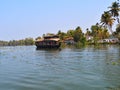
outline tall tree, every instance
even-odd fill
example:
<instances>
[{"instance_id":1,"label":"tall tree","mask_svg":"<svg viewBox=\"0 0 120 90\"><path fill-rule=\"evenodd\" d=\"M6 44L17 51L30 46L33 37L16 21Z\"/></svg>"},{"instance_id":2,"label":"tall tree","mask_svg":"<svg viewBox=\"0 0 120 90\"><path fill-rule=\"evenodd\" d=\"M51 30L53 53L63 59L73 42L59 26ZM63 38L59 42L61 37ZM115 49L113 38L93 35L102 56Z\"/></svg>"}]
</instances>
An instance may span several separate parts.
<instances>
[{"instance_id":1,"label":"tall tree","mask_svg":"<svg viewBox=\"0 0 120 90\"><path fill-rule=\"evenodd\" d=\"M75 42L77 42L81 40L83 36L83 34L81 28L79 26L75 29L73 37Z\"/></svg>"},{"instance_id":2,"label":"tall tree","mask_svg":"<svg viewBox=\"0 0 120 90\"><path fill-rule=\"evenodd\" d=\"M113 34L112 27L113 24L115 19L114 19L109 11L106 11L102 14L101 19L102 26L107 27L108 27L112 34Z\"/></svg>"},{"instance_id":3,"label":"tall tree","mask_svg":"<svg viewBox=\"0 0 120 90\"><path fill-rule=\"evenodd\" d=\"M111 4L113 5L107 8L110 8L109 12L111 13L114 18L115 16L115 20L116 18L118 23L119 23L119 17L118 19L120 8L119 0L118 2L116 1Z\"/></svg>"},{"instance_id":4,"label":"tall tree","mask_svg":"<svg viewBox=\"0 0 120 90\"><path fill-rule=\"evenodd\" d=\"M115 35L117 35L115 31L115 34L112 30L112 27L116 20L119 24L119 15L120 7L119 0L118 0L114 2L113 2L111 6L107 8L111 9L108 11L106 11L102 14L101 19L102 26L104 26L108 28L112 34L112 35L116 37Z\"/></svg>"}]
</instances>

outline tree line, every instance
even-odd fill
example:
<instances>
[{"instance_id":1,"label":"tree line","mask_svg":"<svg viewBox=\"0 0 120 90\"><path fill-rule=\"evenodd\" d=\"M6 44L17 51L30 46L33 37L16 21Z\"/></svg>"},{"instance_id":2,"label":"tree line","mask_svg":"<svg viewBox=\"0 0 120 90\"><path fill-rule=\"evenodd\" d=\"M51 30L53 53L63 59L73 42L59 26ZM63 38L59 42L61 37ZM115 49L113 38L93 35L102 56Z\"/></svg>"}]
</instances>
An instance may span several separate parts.
<instances>
[{"instance_id":1,"label":"tree line","mask_svg":"<svg viewBox=\"0 0 120 90\"><path fill-rule=\"evenodd\" d=\"M17 46L20 45L18 46L27 45L34 45L34 39L32 38L24 38L26 39L16 40L4 41L0 41L0 46Z\"/></svg>"},{"instance_id":2,"label":"tree line","mask_svg":"<svg viewBox=\"0 0 120 90\"><path fill-rule=\"evenodd\" d=\"M86 33L83 33L81 28L79 27L78 27L74 30L68 30L67 33L63 33L65 32L58 31L58 35L60 36L61 40L63 40L68 37L73 37L73 38L75 42L79 42L83 44L85 44L87 40L87 37L91 37L89 36L93 37L93 38L92 42L93 40L95 44L98 40L100 40L105 39L111 37L109 36L116 38L118 38L120 41L120 28L119 15L120 7L119 0L118 0L114 2L113 2L111 6L108 7L108 11L103 11L105 12L101 15L100 20L100 22L95 24L96 25L92 25L90 29L88 28L86 29ZM114 23L115 24L116 21L117 23L116 29L113 33L112 27ZM109 32L110 30L111 34Z\"/></svg>"}]
</instances>

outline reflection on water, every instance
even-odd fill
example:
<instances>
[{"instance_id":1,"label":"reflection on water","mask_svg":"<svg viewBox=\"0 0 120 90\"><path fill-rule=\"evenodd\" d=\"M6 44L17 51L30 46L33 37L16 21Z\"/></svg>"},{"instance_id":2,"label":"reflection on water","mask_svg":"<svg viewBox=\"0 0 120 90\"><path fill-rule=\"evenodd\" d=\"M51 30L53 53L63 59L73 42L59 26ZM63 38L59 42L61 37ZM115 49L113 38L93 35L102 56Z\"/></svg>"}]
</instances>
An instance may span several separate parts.
<instances>
[{"instance_id":1,"label":"reflection on water","mask_svg":"<svg viewBox=\"0 0 120 90\"><path fill-rule=\"evenodd\" d=\"M96 46L90 46L78 49L72 48L65 48L61 50L36 50L36 46L25 46L5 47L0 47L0 89L3 90L120 90L120 71L119 73L120 67L120 46L112 45L102 45L104 46L100 46L94 47Z\"/></svg>"}]
</instances>

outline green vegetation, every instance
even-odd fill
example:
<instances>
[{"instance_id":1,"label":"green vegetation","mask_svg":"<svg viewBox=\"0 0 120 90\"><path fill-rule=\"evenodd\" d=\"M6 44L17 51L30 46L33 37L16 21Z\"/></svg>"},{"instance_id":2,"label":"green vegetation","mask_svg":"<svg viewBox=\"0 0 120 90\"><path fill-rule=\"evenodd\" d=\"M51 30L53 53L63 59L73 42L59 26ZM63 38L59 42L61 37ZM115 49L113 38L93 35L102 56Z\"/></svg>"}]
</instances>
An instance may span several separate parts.
<instances>
[{"instance_id":1,"label":"green vegetation","mask_svg":"<svg viewBox=\"0 0 120 90\"><path fill-rule=\"evenodd\" d=\"M84 46L88 44L94 44L96 45L102 41L102 40L107 39L111 36L115 36L114 37L119 39L120 42L120 28L119 17L118 19L119 15L120 7L119 1L114 1L116 2L113 2L111 6L107 8L109 9L108 11L104 11L104 12L101 16L100 20L101 22L91 26L90 31L89 28L87 28L85 33L84 34L80 26L76 27L76 29L69 30L66 32L62 32L60 29L57 34L58 35L59 35L61 42L65 42L65 41L69 44L73 44L77 47L82 46ZM8 42L6 41L0 41L0 46L9 46L26 45L34 45L34 39L32 38L25 38L27 39L17 40L13 40ZM113 32L112 27L115 22L116 20L118 24L118 26L117 24L116 30L117 31ZM36 40L41 38L42 37L37 37ZM111 35L110 36L109 30L111 31ZM43 38L45 35L46 34L43 34ZM64 44L61 45L65 46ZM69 43L68 41L69 39Z\"/></svg>"},{"instance_id":2,"label":"green vegetation","mask_svg":"<svg viewBox=\"0 0 120 90\"><path fill-rule=\"evenodd\" d=\"M118 19L120 8L119 0L117 3L116 1L111 4L113 5L107 8L111 9L108 11L104 11L104 12L101 17L101 21L102 25L105 25L103 26L108 27L112 34L114 35L112 29L112 27L115 21L117 21L119 24L119 17Z\"/></svg>"},{"instance_id":3,"label":"green vegetation","mask_svg":"<svg viewBox=\"0 0 120 90\"><path fill-rule=\"evenodd\" d=\"M16 40L4 41L0 41L0 46L17 46L20 45L18 46L27 45L34 45L34 39L32 38L27 38L20 40Z\"/></svg>"},{"instance_id":4,"label":"green vegetation","mask_svg":"<svg viewBox=\"0 0 120 90\"><path fill-rule=\"evenodd\" d=\"M58 30L58 34L63 41L70 37L72 37L77 46L89 44L93 44L97 45L97 44L102 42L103 43L104 43L103 41L104 39L108 39L110 36L114 37L114 38L118 38L120 42L120 30L119 17L118 19L119 15L120 7L119 1L114 1L116 2L113 2L111 6L107 8L109 9L108 11L104 11L104 12L101 16L101 20L100 18L101 22L100 23L96 23L96 24L91 26L91 30L90 31L87 27L86 32L87 33L83 33L81 28L79 26L74 30L68 30L67 33L59 31ZM117 31L113 32L112 27L115 22L116 20L118 24L118 26L117 24L116 30ZM110 43L112 42L104 42L106 43ZM110 35L109 30L111 33L111 35Z\"/></svg>"},{"instance_id":5,"label":"green vegetation","mask_svg":"<svg viewBox=\"0 0 120 90\"><path fill-rule=\"evenodd\" d=\"M120 42L120 24L118 24L116 30L115 34L116 36L119 40Z\"/></svg>"}]
</instances>

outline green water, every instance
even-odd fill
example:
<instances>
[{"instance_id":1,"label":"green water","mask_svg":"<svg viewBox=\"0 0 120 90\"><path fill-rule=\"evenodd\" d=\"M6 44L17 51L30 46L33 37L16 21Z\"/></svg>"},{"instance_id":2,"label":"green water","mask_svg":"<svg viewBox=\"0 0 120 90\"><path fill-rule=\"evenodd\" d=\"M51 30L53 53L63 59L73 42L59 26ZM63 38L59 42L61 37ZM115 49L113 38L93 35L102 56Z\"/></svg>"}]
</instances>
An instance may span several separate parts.
<instances>
[{"instance_id":1,"label":"green water","mask_svg":"<svg viewBox=\"0 0 120 90\"><path fill-rule=\"evenodd\" d=\"M25 46L5 47L0 47L0 90L120 90L120 46L112 46L106 45L108 46L101 46L97 47L91 46L78 49L72 48L65 48L60 51L61 50L36 50L36 46Z\"/></svg>"}]
</instances>

